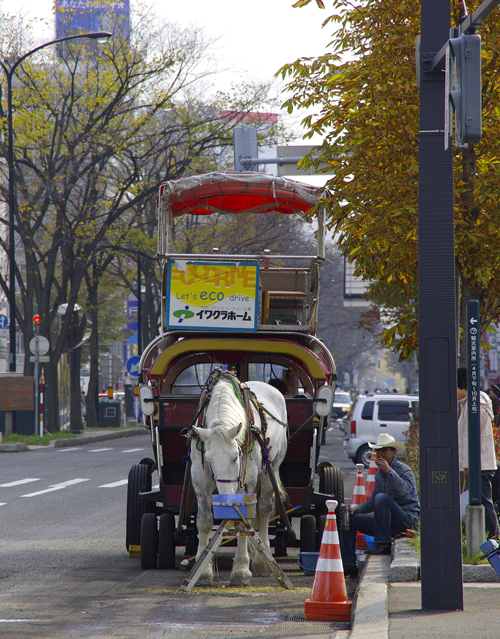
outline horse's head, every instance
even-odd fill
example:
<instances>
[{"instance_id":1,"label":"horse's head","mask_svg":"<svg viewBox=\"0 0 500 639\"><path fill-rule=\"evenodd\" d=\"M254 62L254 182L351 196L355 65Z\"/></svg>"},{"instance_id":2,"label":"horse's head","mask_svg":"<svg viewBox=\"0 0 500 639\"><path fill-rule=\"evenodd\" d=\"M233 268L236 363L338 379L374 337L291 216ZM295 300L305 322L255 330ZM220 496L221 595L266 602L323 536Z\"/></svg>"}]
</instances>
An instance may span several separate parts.
<instances>
[{"instance_id":1,"label":"horse's head","mask_svg":"<svg viewBox=\"0 0 500 639\"><path fill-rule=\"evenodd\" d=\"M241 485L242 477L242 451L237 439L239 433L243 425L241 422L239 425L229 428L223 425L218 425L210 429L192 427L194 434L203 442L205 462L209 467L220 494L236 494Z\"/></svg>"}]
</instances>

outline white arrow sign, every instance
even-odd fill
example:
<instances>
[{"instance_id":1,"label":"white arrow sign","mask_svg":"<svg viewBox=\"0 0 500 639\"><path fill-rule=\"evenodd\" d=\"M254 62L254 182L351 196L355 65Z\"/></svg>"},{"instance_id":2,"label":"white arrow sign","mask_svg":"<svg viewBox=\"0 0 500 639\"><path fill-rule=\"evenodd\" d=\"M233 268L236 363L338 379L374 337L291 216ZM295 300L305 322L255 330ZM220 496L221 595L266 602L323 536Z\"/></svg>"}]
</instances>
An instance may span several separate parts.
<instances>
[{"instance_id":1,"label":"white arrow sign","mask_svg":"<svg viewBox=\"0 0 500 639\"><path fill-rule=\"evenodd\" d=\"M473 318L470 319L470 323L473 324L477 323L477 319L473 317Z\"/></svg>"}]
</instances>

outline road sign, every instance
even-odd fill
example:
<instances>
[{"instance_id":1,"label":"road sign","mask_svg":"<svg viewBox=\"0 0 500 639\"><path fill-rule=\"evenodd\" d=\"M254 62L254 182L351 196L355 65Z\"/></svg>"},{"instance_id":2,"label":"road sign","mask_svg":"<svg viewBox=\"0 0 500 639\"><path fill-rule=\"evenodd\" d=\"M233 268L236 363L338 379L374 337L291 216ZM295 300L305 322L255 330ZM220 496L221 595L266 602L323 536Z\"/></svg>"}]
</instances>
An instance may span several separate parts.
<instances>
[{"instance_id":1,"label":"road sign","mask_svg":"<svg viewBox=\"0 0 500 639\"><path fill-rule=\"evenodd\" d=\"M38 359L39 363L43 363L50 362L50 356L48 355L40 355ZM30 357L30 362L35 363L36 359L36 357L37 356L33 355L31 356Z\"/></svg>"},{"instance_id":2,"label":"road sign","mask_svg":"<svg viewBox=\"0 0 500 639\"><path fill-rule=\"evenodd\" d=\"M43 336L37 336L39 337L34 337L30 340L29 347L32 354L36 356L36 342L38 338L38 347L39 355L43 356L48 352L50 348L50 344L47 338Z\"/></svg>"},{"instance_id":3,"label":"road sign","mask_svg":"<svg viewBox=\"0 0 500 639\"><path fill-rule=\"evenodd\" d=\"M8 327L9 325L9 320L7 316L3 314L0 314L0 329L4 329Z\"/></svg>"},{"instance_id":4,"label":"road sign","mask_svg":"<svg viewBox=\"0 0 500 639\"><path fill-rule=\"evenodd\" d=\"M139 364L141 357L137 355L130 358L127 362L126 367L129 374L133 376L138 376L139 372Z\"/></svg>"},{"instance_id":5,"label":"road sign","mask_svg":"<svg viewBox=\"0 0 500 639\"><path fill-rule=\"evenodd\" d=\"M101 360L99 364L100 371L103 376L106 383L114 384L121 375L123 365L122 361L119 357L115 355L110 354L104 356Z\"/></svg>"}]
</instances>

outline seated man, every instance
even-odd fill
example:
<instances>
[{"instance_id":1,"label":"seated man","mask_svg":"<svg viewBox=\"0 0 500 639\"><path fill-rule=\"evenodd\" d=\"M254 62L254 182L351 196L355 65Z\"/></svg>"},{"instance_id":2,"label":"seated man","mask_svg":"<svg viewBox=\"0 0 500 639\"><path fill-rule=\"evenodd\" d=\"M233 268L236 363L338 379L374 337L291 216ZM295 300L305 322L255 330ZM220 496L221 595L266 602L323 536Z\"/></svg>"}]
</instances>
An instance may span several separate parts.
<instances>
[{"instance_id":1,"label":"seated man","mask_svg":"<svg viewBox=\"0 0 500 639\"><path fill-rule=\"evenodd\" d=\"M383 433L379 436L376 445L369 444L377 453L376 463L379 469L375 476L375 487L369 500L362 504L350 507L350 530L345 530L343 521L340 539L340 545L345 575L357 577L356 534L358 530L375 538L375 546L366 550L366 554L391 555L391 537L410 528L415 528L419 525L420 509L414 476L410 467L396 459L396 454L405 452L405 445L396 441L391 435Z\"/></svg>"}]
</instances>

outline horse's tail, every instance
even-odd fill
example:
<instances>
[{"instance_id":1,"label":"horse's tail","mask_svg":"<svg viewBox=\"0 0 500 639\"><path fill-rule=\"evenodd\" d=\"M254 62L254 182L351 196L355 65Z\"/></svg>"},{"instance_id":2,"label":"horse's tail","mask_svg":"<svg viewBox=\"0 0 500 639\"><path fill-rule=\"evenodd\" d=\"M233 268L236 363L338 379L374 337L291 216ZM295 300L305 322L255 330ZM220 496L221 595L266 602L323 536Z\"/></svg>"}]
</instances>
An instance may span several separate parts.
<instances>
[{"instance_id":1,"label":"horse's tail","mask_svg":"<svg viewBox=\"0 0 500 639\"><path fill-rule=\"evenodd\" d=\"M288 494L280 479L279 474L278 474L277 478L277 482L279 494L280 497L282 502L285 503L288 499ZM276 509L276 495L275 497L275 511Z\"/></svg>"}]
</instances>

